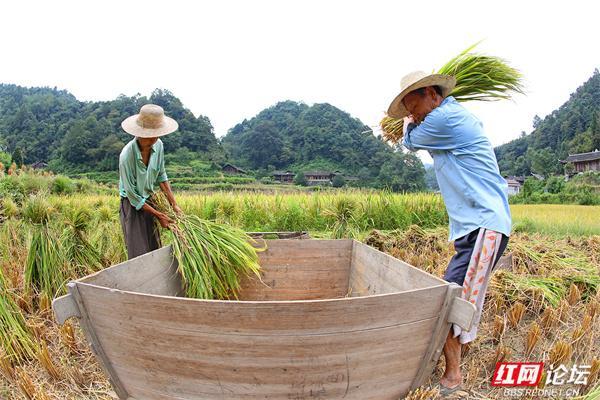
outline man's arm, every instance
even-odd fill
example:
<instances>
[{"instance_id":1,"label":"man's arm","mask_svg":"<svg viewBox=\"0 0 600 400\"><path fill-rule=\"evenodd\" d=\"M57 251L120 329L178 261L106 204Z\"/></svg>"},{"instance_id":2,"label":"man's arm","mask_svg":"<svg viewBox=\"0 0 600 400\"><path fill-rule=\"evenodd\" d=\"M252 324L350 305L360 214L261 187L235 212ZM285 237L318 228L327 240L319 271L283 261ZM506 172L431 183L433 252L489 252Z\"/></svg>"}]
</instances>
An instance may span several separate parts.
<instances>
[{"instance_id":1,"label":"man's arm","mask_svg":"<svg viewBox=\"0 0 600 400\"><path fill-rule=\"evenodd\" d=\"M171 189L166 172L164 158L164 154L161 146L161 155L159 167L159 173L157 178L157 182L158 182L162 192L164 193L173 209L179 215L182 211L177 204L174 196Z\"/></svg>"},{"instance_id":2,"label":"man's arm","mask_svg":"<svg viewBox=\"0 0 600 400\"><path fill-rule=\"evenodd\" d=\"M130 158L125 157L120 161L119 170L120 178L130 203L136 210L142 210L151 214L157 218L163 228L167 228L173 221L165 214L158 211L148 204L146 202L147 199L139 194L136 188L135 183L133 178L134 166L132 163Z\"/></svg>"},{"instance_id":3,"label":"man's arm","mask_svg":"<svg viewBox=\"0 0 600 400\"><path fill-rule=\"evenodd\" d=\"M177 205L175 198L173 194L168 180L164 181L163 181L159 184L162 191L166 196L174 211L178 214L182 212L181 208Z\"/></svg>"},{"instance_id":4,"label":"man's arm","mask_svg":"<svg viewBox=\"0 0 600 400\"><path fill-rule=\"evenodd\" d=\"M440 109L435 109L427 115L421 124L418 125L413 122L412 117L405 118L404 123L406 130L402 144L408 149L412 151L421 150L451 150L457 148L457 139L453 133L453 129L448 123L446 115Z\"/></svg>"}]
</instances>

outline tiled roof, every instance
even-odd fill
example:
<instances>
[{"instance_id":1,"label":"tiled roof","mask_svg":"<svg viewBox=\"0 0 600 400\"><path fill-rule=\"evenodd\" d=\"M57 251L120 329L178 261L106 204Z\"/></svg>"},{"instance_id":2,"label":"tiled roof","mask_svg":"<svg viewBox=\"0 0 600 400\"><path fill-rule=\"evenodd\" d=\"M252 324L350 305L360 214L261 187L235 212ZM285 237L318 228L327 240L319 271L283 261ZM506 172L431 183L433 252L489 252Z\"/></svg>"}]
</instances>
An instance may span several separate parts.
<instances>
[{"instance_id":1,"label":"tiled roof","mask_svg":"<svg viewBox=\"0 0 600 400\"><path fill-rule=\"evenodd\" d=\"M600 151L593 151L595 152L584 153L569 155L567 159L565 160L568 162L574 162L591 161L600 159Z\"/></svg>"}]
</instances>

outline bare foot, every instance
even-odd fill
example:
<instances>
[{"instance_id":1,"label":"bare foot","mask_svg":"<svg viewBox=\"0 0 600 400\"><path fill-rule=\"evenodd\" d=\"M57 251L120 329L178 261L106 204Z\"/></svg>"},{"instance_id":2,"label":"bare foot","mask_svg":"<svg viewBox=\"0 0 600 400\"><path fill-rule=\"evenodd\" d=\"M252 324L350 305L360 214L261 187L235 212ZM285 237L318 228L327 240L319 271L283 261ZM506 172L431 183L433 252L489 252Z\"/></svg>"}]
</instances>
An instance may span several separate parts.
<instances>
[{"instance_id":1,"label":"bare foot","mask_svg":"<svg viewBox=\"0 0 600 400\"><path fill-rule=\"evenodd\" d=\"M444 375L440 380L440 384L448 388L454 388L458 386L462 383L462 376L458 375L459 376L448 376Z\"/></svg>"}]
</instances>

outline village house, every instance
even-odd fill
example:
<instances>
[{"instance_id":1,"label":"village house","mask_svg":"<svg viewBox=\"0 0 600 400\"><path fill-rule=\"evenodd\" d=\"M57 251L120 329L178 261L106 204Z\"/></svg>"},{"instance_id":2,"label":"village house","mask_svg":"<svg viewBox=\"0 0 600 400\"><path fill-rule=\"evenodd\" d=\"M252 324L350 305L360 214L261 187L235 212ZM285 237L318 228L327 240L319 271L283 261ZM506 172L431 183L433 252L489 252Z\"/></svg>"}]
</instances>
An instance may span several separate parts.
<instances>
[{"instance_id":1,"label":"village house","mask_svg":"<svg viewBox=\"0 0 600 400\"><path fill-rule=\"evenodd\" d=\"M293 183L293 182L295 175L293 172L289 171L274 171L272 174L274 180L281 183Z\"/></svg>"},{"instance_id":2,"label":"village house","mask_svg":"<svg viewBox=\"0 0 600 400\"><path fill-rule=\"evenodd\" d=\"M562 163L572 163L574 167L574 172L577 173L589 171L600 171L600 152L597 148L594 152L582 153L569 155L567 159Z\"/></svg>"},{"instance_id":3,"label":"village house","mask_svg":"<svg viewBox=\"0 0 600 400\"><path fill-rule=\"evenodd\" d=\"M48 167L48 165L46 162L40 161L36 161L35 163L31 164L31 168L36 169L44 169Z\"/></svg>"},{"instance_id":4,"label":"village house","mask_svg":"<svg viewBox=\"0 0 600 400\"><path fill-rule=\"evenodd\" d=\"M246 174L246 171L234 165L230 164L225 164L222 168L222 172L226 174L233 175L241 175Z\"/></svg>"},{"instance_id":5,"label":"village house","mask_svg":"<svg viewBox=\"0 0 600 400\"><path fill-rule=\"evenodd\" d=\"M308 184L310 186L325 185L329 185L336 173L325 171L311 171L309 172L305 172L305 176Z\"/></svg>"},{"instance_id":6,"label":"village house","mask_svg":"<svg viewBox=\"0 0 600 400\"><path fill-rule=\"evenodd\" d=\"M508 186L508 196L515 195L519 193L520 193L521 188L525 180L525 177L521 176L506 176L505 178L507 182Z\"/></svg>"},{"instance_id":7,"label":"village house","mask_svg":"<svg viewBox=\"0 0 600 400\"><path fill-rule=\"evenodd\" d=\"M520 193L521 184L517 181L513 179L507 179L508 189L508 195L510 196L515 195Z\"/></svg>"},{"instance_id":8,"label":"village house","mask_svg":"<svg viewBox=\"0 0 600 400\"><path fill-rule=\"evenodd\" d=\"M332 172L326 171L309 171L304 173L305 178L308 186L312 186L325 185L323 186L331 185L333 178L339 175L343 176L346 181L356 181L360 180L356 177L352 176L345 177L341 172L337 171ZM293 183L296 174L290 171L276 171L272 173L272 175L274 180L281 183Z\"/></svg>"}]
</instances>

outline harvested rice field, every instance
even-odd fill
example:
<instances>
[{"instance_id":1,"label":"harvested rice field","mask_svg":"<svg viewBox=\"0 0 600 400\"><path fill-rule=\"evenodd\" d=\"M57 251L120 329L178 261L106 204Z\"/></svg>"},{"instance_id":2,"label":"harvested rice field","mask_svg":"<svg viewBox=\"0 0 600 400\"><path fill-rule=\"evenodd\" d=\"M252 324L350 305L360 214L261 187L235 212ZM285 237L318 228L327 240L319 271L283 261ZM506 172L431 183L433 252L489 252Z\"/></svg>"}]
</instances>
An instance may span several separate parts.
<instances>
[{"instance_id":1,"label":"harvested rice field","mask_svg":"<svg viewBox=\"0 0 600 400\"><path fill-rule=\"evenodd\" d=\"M65 291L63 283L125 260L126 255L118 219L118 198L114 196L36 196L26 199L22 205L3 200L0 231L0 399L110 399L115 397L77 323L72 320L61 328L56 323L50 309L51 299ZM462 369L466 388L473 399L505 399L504 389L489 385L497 361L525 361L589 366L588 385L564 385L579 391L580 398L594 399L600 382L600 248L599 207L569 206L519 206L512 207L516 228L507 251L508 259L495 272L490 285L477 340L463 349ZM355 238L437 276L442 276L454 249L447 239L447 218L440 197L431 194L403 195L375 192L341 192L321 194L270 194L218 193L206 196L186 194L177 197L185 212L251 231L309 231L312 237ZM411 399L438 399L435 386L443 369L443 356L428 384L407 397Z\"/></svg>"}]
</instances>

